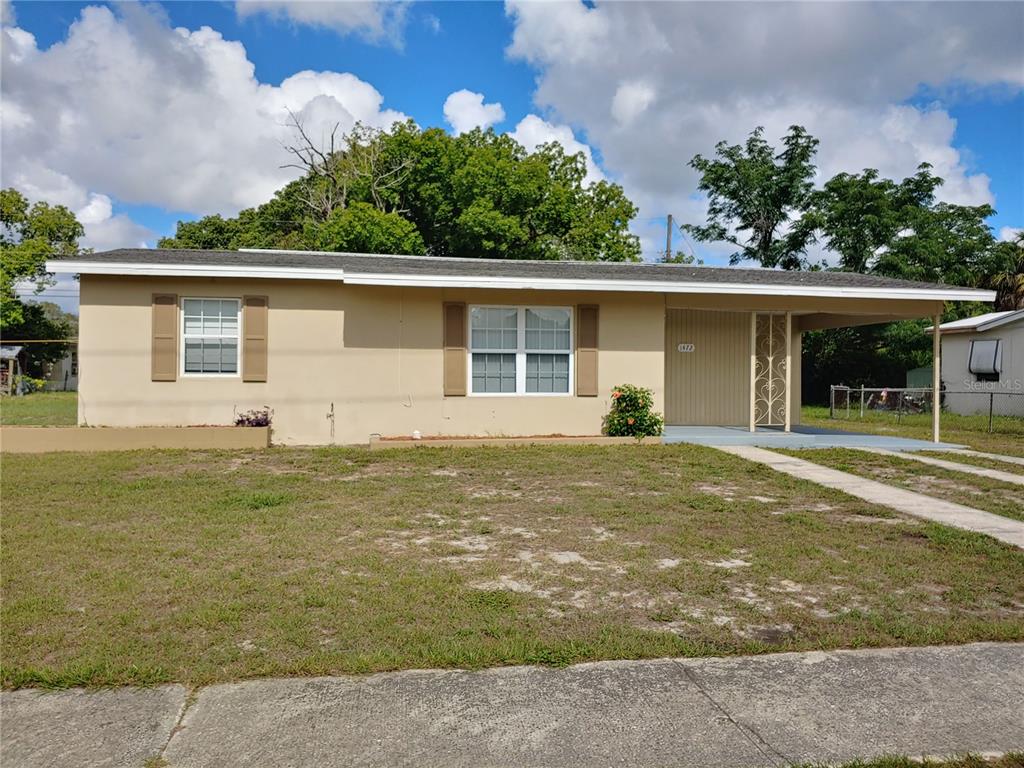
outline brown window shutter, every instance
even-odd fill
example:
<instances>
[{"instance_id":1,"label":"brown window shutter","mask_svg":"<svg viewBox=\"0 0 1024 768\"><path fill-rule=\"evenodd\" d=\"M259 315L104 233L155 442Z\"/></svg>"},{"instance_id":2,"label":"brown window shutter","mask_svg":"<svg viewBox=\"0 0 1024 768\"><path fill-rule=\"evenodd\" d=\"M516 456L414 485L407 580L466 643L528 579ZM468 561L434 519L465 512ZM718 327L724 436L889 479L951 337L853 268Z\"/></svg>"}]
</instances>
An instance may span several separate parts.
<instances>
[{"instance_id":1,"label":"brown window shutter","mask_svg":"<svg viewBox=\"0 0 1024 768\"><path fill-rule=\"evenodd\" d=\"M156 381L175 381L177 376L178 360L177 338L178 325L177 296L173 294L153 294L152 299L152 338L151 361L151 380Z\"/></svg>"},{"instance_id":2,"label":"brown window shutter","mask_svg":"<svg viewBox=\"0 0 1024 768\"><path fill-rule=\"evenodd\" d=\"M583 397L598 397L598 332L599 310L597 305L579 305L577 309L576 352L576 395Z\"/></svg>"},{"instance_id":3,"label":"brown window shutter","mask_svg":"<svg viewBox=\"0 0 1024 768\"><path fill-rule=\"evenodd\" d=\"M453 303L445 302L443 306L443 392L445 396L465 396L467 385L467 370L466 305L462 303Z\"/></svg>"},{"instance_id":4,"label":"brown window shutter","mask_svg":"<svg viewBox=\"0 0 1024 768\"><path fill-rule=\"evenodd\" d=\"M243 336L242 359L242 380L248 382L266 382L268 366L268 296L244 296L243 301L243 311L242 324Z\"/></svg>"}]
</instances>

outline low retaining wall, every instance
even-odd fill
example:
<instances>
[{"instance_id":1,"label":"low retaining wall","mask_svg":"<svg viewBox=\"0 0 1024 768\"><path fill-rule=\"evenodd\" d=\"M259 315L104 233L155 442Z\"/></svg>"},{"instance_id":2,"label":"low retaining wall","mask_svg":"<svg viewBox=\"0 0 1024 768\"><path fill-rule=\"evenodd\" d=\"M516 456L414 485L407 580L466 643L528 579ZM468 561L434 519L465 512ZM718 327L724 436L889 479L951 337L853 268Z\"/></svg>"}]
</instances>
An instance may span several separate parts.
<instances>
[{"instance_id":1,"label":"low retaining wall","mask_svg":"<svg viewBox=\"0 0 1024 768\"><path fill-rule=\"evenodd\" d=\"M639 439L631 437L580 436L550 437L506 437L426 438L418 440L406 439L391 439L371 436L369 446L370 450L383 450L395 448L475 447L497 446L562 445L597 445L662 444L662 437L647 437Z\"/></svg>"},{"instance_id":2,"label":"low retaining wall","mask_svg":"<svg viewBox=\"0 0 1024 768\"><path fill-rule=\"evenodd\" d=\"M81 452L116 451L146 449L248 449L269 447L270 427L245 427L223 426L195 427L60 427L4 426L0 428L0 451L8 453Z\"/></svg>"}]
</instances>

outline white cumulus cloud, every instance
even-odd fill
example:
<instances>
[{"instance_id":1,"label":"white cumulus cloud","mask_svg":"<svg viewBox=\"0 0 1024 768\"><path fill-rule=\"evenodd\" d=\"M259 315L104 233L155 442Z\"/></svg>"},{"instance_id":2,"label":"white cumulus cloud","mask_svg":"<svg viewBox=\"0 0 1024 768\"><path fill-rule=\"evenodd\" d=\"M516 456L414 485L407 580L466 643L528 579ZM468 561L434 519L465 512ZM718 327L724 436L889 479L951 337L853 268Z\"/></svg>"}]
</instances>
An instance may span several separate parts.
<instances>
[{"instance_id":1,"label":"white cumulus cloud","mask_svg":"<svg viewBox=\"0 0 1024 768\"><path fill-rule=\"evenodd\" d=\"M257 15L263 15L276 19L283 19L295 24L330 29L341 34L356 34L371 42L386 41L396 46L401 47L407 19L407 2L364 2L353 0L236 0L235 7L237 16L242 19Z\"/></svg>"},{"instance_id":2,"label":"white cumulus cloud","mask_svg":"<svg viewBox=\"0 0 1024 768\"><path fill-rule=\"evenodd\" d=\"M505 111L500 103L484 103L484 95L464 89L450 93L443 104L443 112L445 119L457 135L477 128L485 129L505 119Z\"/></svg>"},{"instance_id":3,"label":"white cumulus cloud","mask_svg":"<svg viewBox=\"0 0 1024 768\"><path fill-rule=\"evenodd\" d=\"M913 173L920 162L929 162L946 181L938 195L951 203L993 203L990 181L955 144L956 121L941 104L921 106L919 94L979 93L988 88L1014 93L1024 86L1024 3L707 3L542 3L507 0L505 9L515 25L508 55L527 62L538 71L534 101L552 121L580 127L601 158L603 168L621 183L641 208L641 217L660 217L670 211L683 221L699 221L702 203L696 194L697 174L687 165L695 154L713 155L716 142L741 143L755 126L764 125L766 137L776 145L791 124L801 124L821 141L817 158L820 183L839 171L859 172L868 166L897 179ZM664 249L664 225L637 223L647 249Z\"/></svg>"},{"instance_id":4,"label":"white cumulus cloud","mask_svg":"<svg viewBox=\"0 0 1024 768\"><path fill-rule=\"evenodd\" d=\"M349 73L301 71L275 85L259 82L243 45L206 26L195 30L171 28L158 8L125 4L115 12L105 7L85 7L63 41L41 50L31 34L14 26L3 27L3 64L2 184L18 187L34 198L63 203L93 220L87 226L87 240L97 247L113 244L134 245L151 234L115 215L97 219L103 199L191 212L233 214L242 208L265 202L279 188L299 175L297 170L279 167L289 161L282 144L294 138L287 124L289 110L298 116L314 139L327 135L336 124L345 132L357 122L384 128L406 115L383 107L383 97L372 85Z\"/></svg>"},{"instance_id":5,"label":"white cumulus cloud","mask_svg":"<svg viewBox=\"0 0 1024 768\"><path fill-rule=\"evenodd\" d=\"M650 106L656 97L655 89L643 81L633 81L621 84L617 89L611 102L611 112L616 121L624 126L631 123Z\"/></svg>"},{"instance_id":6,"label":"white cumulus cloud","mask_svg":"<svg viewBox=\"0 0 1024 768\"><path fill-rule=\"evenodd\" d=\"M544 120L535 114L529 114L520 121L509 135L531 152L543 143L558 142L567 154L583 153L586 166L586 176L584 182L588 184L605 179L604 175L594 160L590 146L577 140L570 126L553 124Z\"/></svg>"}]
</instances>

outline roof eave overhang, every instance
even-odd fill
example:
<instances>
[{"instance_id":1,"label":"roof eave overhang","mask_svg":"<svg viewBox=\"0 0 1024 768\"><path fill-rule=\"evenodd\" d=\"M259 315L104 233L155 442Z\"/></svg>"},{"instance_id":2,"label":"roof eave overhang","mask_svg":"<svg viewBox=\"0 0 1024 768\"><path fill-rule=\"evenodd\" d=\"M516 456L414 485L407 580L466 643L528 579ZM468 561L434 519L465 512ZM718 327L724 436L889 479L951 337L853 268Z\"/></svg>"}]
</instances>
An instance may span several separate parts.
<instances>
[{"instance_id":1,"label":"roof eave overhang","mask_svg":"<svg viewBox=\"0 0 1024 768\"><path fill-rule=\"evenodd\" d=\"M90 262L83 260L47 261L46 270L53 273L174 277L224 277L260 279L321 280L343 281L347 284L404 287L617 292L829 297L934 301L993 301L996 295L991 291L966 289L855 287L846 286L770 285L743 283L592 279L573 279L499 276L432 275L353 272L346 272L340 269L218 265Z\"/></svg>"}]
</instances>

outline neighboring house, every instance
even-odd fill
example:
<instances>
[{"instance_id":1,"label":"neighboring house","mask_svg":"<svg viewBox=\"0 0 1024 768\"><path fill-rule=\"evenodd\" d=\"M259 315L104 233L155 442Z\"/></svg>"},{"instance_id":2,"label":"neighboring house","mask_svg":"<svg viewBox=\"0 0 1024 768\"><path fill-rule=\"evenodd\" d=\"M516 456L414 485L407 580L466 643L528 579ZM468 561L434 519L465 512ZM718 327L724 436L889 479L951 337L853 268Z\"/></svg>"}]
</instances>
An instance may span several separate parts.
<instances>
[{"instance_id":1,"label":"neighboring house","mask_svg":"<svg viewBox=\"0 0 1024 768\"><path fill-rule=\"evenodd\" d=\"M21 394L20 388L22 368L21 359L23 346L0 346L0 395L17 395Z\"/></svg>"},{"instance_id":2,"label":"neighboring house","mask_svg":"<svg viewBox=\"0 0 1024 768\"><path fill-rule=\"evenodd\" d=\"M78 354L76 349L70 349L63 358L49 364L44 389L48 391L75 391L78 387Z\"/></svg>"},{"instance_id":3,"label":"neighboring house","mask_svg":"<svg viewBox=\"0 0 1024 768\"><path fill-rule=\"evenodd\" d=\"M941 376L944 387L948 390L944 400L947 409L958 414L987 413L991 402L993 414L1024 416L1024 309L989 313L939 325L942 346ZM998 393L990 398L988 392Z\"/></svg>"},{"instance_id":4,"label":"neighboring house","mask_svg":"<svg viewBox=\"0 0 1024 768\"><path fill-rule=\"evenodd\" d=\"M273 409L274 440L290 444L364 443L373 435L592 435L600 433L613 386L628 383L650 388L669 425L787 426L799 422L800 342L802 331L940 315L945 301L993 299L993 292L835 272L793 272L661 264L464 259L277 251L208 251L124 249L47 262L48 271L80 275L79 420L92 426L232 424L235 412L266 406Z\"/></svg>"},{"instance_id":5,"label":"neighboring house","mask_svg":"<svg viewBox=\"0 0 1024 768\"><path fill-rule=\"evenodd\" d=\"M930 389L933 382L933 366L929 365L912 369L907 371L905 385L908 388L915 388Z\"/></svg>"}]
</instances>

